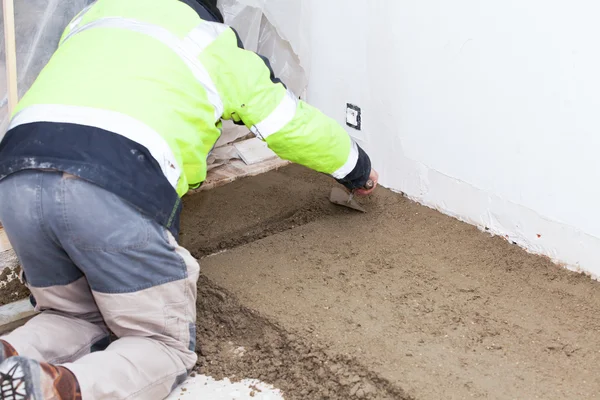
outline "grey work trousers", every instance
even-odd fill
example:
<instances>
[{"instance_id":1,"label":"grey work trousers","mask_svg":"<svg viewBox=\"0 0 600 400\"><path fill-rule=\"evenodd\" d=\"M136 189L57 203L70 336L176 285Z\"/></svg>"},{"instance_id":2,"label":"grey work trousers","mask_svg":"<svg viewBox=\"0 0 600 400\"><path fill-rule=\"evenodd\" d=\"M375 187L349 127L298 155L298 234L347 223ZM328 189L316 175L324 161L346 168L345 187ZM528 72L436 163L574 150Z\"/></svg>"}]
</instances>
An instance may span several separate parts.
<instances>
[{"instance_id":1,"label":"grey work trousers","mask_svg":"<svg viewBox=\"0 0 600 400\"><path fill-rule=\"evenodd\" d=\"M167 230L112 193L74 176L53 171L28 170L11 175L0 182L0 220L21 263L28 286L41 313L24 325L2 338L13 346L20 355L64 366L74 373L81 386L83 400L106 399L163 399L188 375L198 359L195 353L196 291L200 268L197 261L175 239ZM119 338L103 350L95 351L97 347L108 339L108 328Z\"/></svg>"}]
</instances>

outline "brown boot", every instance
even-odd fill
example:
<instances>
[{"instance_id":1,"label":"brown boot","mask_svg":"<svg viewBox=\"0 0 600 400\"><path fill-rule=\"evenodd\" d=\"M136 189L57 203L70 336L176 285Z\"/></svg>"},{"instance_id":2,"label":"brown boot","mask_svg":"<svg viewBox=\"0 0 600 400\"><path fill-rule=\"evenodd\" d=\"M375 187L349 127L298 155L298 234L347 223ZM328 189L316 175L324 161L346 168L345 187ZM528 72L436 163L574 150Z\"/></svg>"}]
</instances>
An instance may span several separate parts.
<instances>
[{"instance_id":1,"label":"brown boot","mask_svg":"<svg viewBox=\"0 0 600 400\"><path fill-rule=\"evenodd\" d=\"M0 363L4 361L5 359L16 356L18 355L17 351L7 342L3 340L0 339Z\"/></svg>"},{"instance_id":2,"label":"brown boot","mask_svg":"<svg viewBox=\"0 0 600 400\"><path fill-rule=\"evenodd\" d=\"M23 357L16 356L8 359L0 364L0 400L81 400L81 393L76 377L66 368L46 363L41 363L34 360Z\"/></svg>"}]
</instances>

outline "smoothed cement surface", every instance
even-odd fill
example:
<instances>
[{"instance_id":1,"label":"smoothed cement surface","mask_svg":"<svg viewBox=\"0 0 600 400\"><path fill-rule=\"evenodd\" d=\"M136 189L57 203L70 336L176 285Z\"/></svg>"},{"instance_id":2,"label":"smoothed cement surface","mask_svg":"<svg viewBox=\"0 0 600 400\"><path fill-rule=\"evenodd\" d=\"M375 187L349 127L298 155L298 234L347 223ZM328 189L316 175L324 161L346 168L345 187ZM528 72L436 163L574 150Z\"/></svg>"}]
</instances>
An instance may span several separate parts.
<instances>
[{"instance_id":1,"label":"smoothed cement surface","mask_svg":"<svg viewBox=\"0 0 600 400\"><path fill-rule=\"evenodd\" d=\"M346 357L357 369L372 375L369 385L377 387L378 377L400 391L359 392L350 390L349 398L394 398L404 392L418 399L492 398L497 399L592 399L600 394L600 380L596 367L600 362L600 284L565 270L540 257L533 256L499 238L493 238L472 227L382 189L364 203L369 211L366 215L333 208L326 201L333 181L296 166L289 167L214 191L208 200L188 199L185 237L193 253L206 253L202 235L195 237L188 224L206 213L220 218L236 209L237 225L227 227L216 219L210 221L225 238L228 230L255 232L248 243L200 261L207 279L236 298L243 307L305 343L316 345L332 357ZM285 369L261 376L283 390L293 387L295 381L286 376ZM289 216L290 211L304 215L307 209L311 217L297 223L289 222L284 230L277 216ZM191 202L209 203L210 209L200 210ZM268 233L263 237L254 231L265 228ZM321 398L317 390L306 398ZM332 362L322 359L325 368ZM345 398L330 393L330 398ZM227 202L220 210L218 202ZM220 370L227 375L226 364Z\"/></svg>"},{"instance_id":2,"label":"smoothed cement surface","mask_svg":"<svg viewBox=\"0 0 600 400\"><path fill-rule=\"evenodd\" d=\"M237 392L236 386L222 385L224 377L236 382L246 379L258 379L281 390L285 399L454 399L477 398L502 399L594 399L600 392L600 379L596 369L600 361L600 300L599 283L565 270L504 241L383 189L363 202L369 213L361 214L328 204L328 196L333 180L295 165L185 198L181 242L201 260L197 329L198 373L214 377L199 385L182 386L171 395L178 398L189 390L199 397L213 395L212 389L244 398L268 395L253 389L247 393ZM4 295L15 297L13 287L4 289Z\"/></svg>"}]
</instances>

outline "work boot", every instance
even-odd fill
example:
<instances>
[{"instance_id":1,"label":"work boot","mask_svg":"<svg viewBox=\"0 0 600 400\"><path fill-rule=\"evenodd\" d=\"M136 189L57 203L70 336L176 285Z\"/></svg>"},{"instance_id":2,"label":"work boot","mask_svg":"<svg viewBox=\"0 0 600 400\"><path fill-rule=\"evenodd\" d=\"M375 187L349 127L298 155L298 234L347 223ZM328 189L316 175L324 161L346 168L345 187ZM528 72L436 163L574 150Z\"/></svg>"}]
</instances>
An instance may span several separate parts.
<instances>
[{"instance_id":1,"label":"work boot","mask_svg":"<svg viewBox=\"0 0 600 400\"><path fill-rule=\"evenodd\" d=\"M41 363L34 360L19 356L15 356L8 359L0 364L0 400L81 400L81 392L76 378L69 370L63 367L45 363Z\"/></svg>"},{"instance_id":2,"label":"work boot","mask_svg":"<svg viewBox=\"0 0 600 400\"><path fill-rule=\"evenodd\" d=\"M0 339L0 363L7 359L18 355L17 351L7 342L3 340Z\"/></svg>"}]
</instances>

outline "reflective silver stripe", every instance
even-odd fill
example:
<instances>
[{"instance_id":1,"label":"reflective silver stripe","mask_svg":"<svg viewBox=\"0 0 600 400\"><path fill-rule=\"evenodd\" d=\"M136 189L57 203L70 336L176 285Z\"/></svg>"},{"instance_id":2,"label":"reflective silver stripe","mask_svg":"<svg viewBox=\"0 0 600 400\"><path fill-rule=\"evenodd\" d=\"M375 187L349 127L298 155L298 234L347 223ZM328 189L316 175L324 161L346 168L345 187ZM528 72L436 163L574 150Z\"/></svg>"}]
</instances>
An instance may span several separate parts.
<instances>
[{"instance_id":1,"label":"reflective silver stripe","mask_svg":"<svg viewBox=\"0 0 600 400\"><path fill-rule=\"evenodd\" d=\"M288 90L283 99L273 112L269 116L259 123L253 126L251 130L256 136L263 140L264 140L271 135L278 132L294 119L298 105L298 101L293 93Z\"/></svg>"},{"instance_id":2,"label":"reflective silver stripe","mask_svg":"<svg viewBox=\"0 0 600 400\"><path fill-rule=\"evenodd\" d=\"M204 49L214 42L215 39L228 28L225 24L205 21L193 29L183 40L184 44L190 51L194 58L197 58Z\"/></svg>"},{"instance_id":3,"label":"reflective silver stripe","mask_svg":"<svg viewBox=\"0 0 600 400\"><path fill-rule=\"evenodd\" d=\"M78 26L85 15L89 10L89 9L97 3L97 1L94 1L88 5L77 14L76 16L68 26L67 28L70 32ZM66 38L60 43L62 44Z\"/></svg>"},{"instance_id":4,"label":"reflective silver stripe","mask_svg":"<svg viewBox=\"0 0 600 400\"><path fill-rule=\"evenodd\" d=\"M94 108L64 105L41 104L27 107L16 114L12 119L9 129L25 124L37 122L46 122L69 123L95 127L119 134L147 148L151 155L158 163L165 176L174 188L176 188L181 172L174 155L169 146L162 136L150 127L142 122L119 112Z\"/></svg>"},{"instance_id":5,"label":"reflective silver stripe","mask_svg":"<svg viewBox=\"0 0 600 400\"><path fill-rule=\"evenodd\" d=\"M227 29L223 24L221 29L215 28L214 23L205 22L194 28L186 38L180 39L166 28L152 24L119 17L108 17L96 20L75 29L66 36L63 43L78 33L95 28L118 28L141 33L154 38L170 48L184 61L196 79L205 88L209 100L215 110L215 122L221 118L224 110L223 102L213 81L208 72L198 58L199 53L216 39L220 33ZM211 41L206 40L206 36L213 36Z\"/></svg>"},{"instance_id":6,"label":"reflective silver stripe","mask_svg":"<svg viewBox=\"0 0 600 400\"><path fill-rule=\"evenodd\" d=\"M331 175L337 179L341 179L345 178L348 174L352 172L358 162L358 158L359 154L356 142L351 139L352 143L349 156L345 164Z\"/></svg>"}]
</instances>

